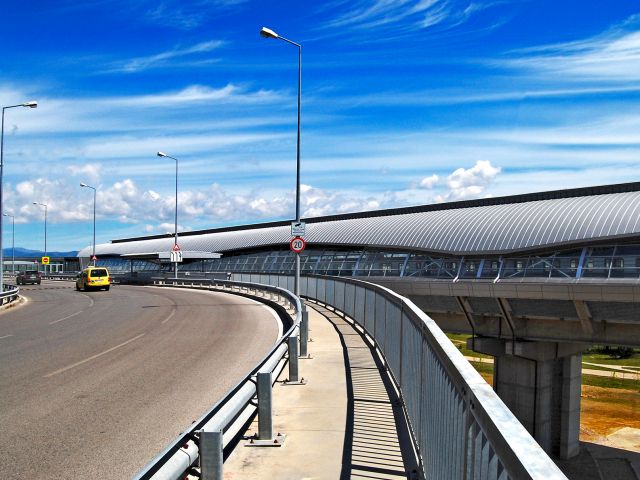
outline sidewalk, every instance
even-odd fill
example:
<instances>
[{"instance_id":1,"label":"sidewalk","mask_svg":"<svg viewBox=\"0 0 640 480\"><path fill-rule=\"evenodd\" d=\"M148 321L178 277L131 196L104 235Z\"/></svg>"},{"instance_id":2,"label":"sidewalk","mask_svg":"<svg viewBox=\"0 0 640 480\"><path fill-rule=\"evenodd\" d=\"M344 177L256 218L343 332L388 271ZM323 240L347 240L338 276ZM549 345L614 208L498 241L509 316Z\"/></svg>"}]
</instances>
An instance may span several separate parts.
<instances>
[{"instance_id":1,"label":"sidewalk","mask_svg":"<svg viewBox=\"0 0 640 480\"><path fill-rule=\"evenodd\" d=\"M224 478L229 480L246 479L346 479L350 478L403 479L410 478L410 472L417 468L404 422L404 417L395 392L388 381L382 377L371 350L360 334L342 318L330 310L308 303L311 341L308 346L312 359L300 359L300 376L309 382L304 386L276 384L273 391L274 432L288 435L282 447L245 447L243 442L234 449L224 466ZM251 435L257 431L257 419L246 434ZM285 367L279 382L287 377L288 371Z\"/></svg>"}]
</instances>

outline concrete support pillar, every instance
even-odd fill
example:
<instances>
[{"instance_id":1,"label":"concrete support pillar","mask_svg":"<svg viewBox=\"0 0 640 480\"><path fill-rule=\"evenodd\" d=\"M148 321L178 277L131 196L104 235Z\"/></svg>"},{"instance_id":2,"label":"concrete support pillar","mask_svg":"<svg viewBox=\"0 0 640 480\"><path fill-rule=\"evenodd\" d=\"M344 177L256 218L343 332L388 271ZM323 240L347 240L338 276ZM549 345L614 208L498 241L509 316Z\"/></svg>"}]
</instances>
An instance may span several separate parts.
<instances>
[{"instance_id":1,"label":"concrete support pillar","mask_svg":"<svg viewBox=\"0 0 640 480\"><path fill-rule=\"evenodd\" d=\"M476 351L494 356L494 390L546 452L564 459L573 457L579 453L580 402L581 384L581 353L585 346L580 344L545 342L512 341L490 338L477 337L474 342L469 338L468 348L474 345Z\"/></svg>"}]
</instances>

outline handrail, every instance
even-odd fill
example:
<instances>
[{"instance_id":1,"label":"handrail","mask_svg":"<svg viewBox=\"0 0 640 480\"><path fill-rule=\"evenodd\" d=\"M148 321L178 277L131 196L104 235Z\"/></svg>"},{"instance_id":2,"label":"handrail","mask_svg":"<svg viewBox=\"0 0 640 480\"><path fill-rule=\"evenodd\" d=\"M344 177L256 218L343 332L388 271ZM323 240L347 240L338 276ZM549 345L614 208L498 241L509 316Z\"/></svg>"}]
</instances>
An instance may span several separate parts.
<instances>
[{"instance_id":1,"label":"handrail","mask_svg":"<svg viewBox=\"0 0 640 480\"><path fill-rule=\"evenodd\" d=\"M15 301L19 296L20 290L18 286L5 284L4 287L4 291L0 295L0 306Z\"/></svg>"},{"instance_id":2,"label":"handrail","mask_svg":"<svg viewBox=\"0 0 640 480\"><path fill-rule=\"evenodd\" d=\"M277 295L294 307L295 317L292 325L253 369L220 400L182 433L134 477L135 480L145 480L154 478L175 479L183 478L184 474L199 457L199 448L195 441L200 431L210 431L215 427L224 431L238 419L239 412L248 407L256 392L256 387L252 377L264 372L274 372L283 367L282 361L287 351L286 345L290 337L295 337L299 332L302 319L302 304L299 298L289 291L283 288L248 282L238 282L223 280L195 279L191 278L169 279L157 277L153 279L153 285L205 289L221 289L226 292L244 294L251 296L266 303L274 303L269 299L258 296L257 291L266 292ZM254 291L256 295L250 295L250 290ZM248 291L243 293L242 288Z\"/></svg>"},{"instance_id":3,"label":"handrail","mask_svg":"<svg viewBox=\"0 0 640 480\"><path fill-rule=\"evenodd\" d=\"M302 276L300 283L301 295L322 302L354 320L374 342L400 392L414 443L422 462L422 472L425 478L550 479L567 479L564 475L481 376L469 363L433 320L410 300L382 286L348 277ZM236 274L239 279L276 285L290 283L290 277L268 274Z\"/></svg>"}]
</instances>

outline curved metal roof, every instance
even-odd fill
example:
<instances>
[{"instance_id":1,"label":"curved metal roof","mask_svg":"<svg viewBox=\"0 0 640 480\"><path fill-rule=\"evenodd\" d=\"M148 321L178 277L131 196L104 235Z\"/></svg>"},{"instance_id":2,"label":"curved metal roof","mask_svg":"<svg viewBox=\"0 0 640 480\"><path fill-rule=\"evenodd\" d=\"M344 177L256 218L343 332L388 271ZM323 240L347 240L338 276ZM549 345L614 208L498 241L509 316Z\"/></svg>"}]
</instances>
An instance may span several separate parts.
<instances>
[{"instance_id":1,"label":"curved metal roof","mask_svg":"<svg viewBox=\"0 0 640 480\"><path fill-rule=\"evenodd\" d=\"M365 246L426 251L460 255L502 253L551 248L555 246L640 235L640 190L613 193L584 195L507 203L494 201L487 205L480 202L459 208L448 207L403 213L368 212L366 216L333 217L329 220L309 219L305 238L310 245ZM180 237L179 242L183 250L217 252L221 253L254 248L287 245L291 237L289 224L266 224L206 233L191 232ZM169 251L174 242L172 237L120 241L96 246L96 254L101 256ZM78 256L90 255L90 248L84 248Z\"/></svg>"}]
</instances>

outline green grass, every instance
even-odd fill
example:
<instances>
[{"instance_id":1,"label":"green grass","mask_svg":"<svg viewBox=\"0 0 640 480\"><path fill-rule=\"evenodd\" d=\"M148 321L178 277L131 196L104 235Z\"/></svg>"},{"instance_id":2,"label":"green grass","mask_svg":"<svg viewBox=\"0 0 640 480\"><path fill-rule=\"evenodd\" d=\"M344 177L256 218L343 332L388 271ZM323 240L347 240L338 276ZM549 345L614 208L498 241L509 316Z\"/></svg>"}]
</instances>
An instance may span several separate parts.
<instances>
[{"instance_id":1,"label":"green grass","mask_svg":"<svg viewBox=\"0 0 640 480\"><path fill-rule=\"evenodd\" d=\"M605 366L607 365L622 366L627 366L640 369L640 350L636 350L631 357L623 359L616 359L607 354L588 351L583 354L583 361L600 364L599 366L587 365L583 365L583 368L588 369L607 371L613 372L614 370ZM582 374L582 381L583 385L587 385L606 388L634 390L640 392L640 380L635 380L596 376L594 375ZM453 342L463 355L472 357L485 358L494 358L466 348L466 340L472 336L465 334L447 334L448 338ZM493 364L474 362L470 362L478 372L482 374L493 375Z\"/></svg>"},{"instance_id":2,"label":"green grass","mask_svg":"<svg viewBox=\"0 0 640 480\"><path fill-rule=\"evenodd\" d=\"M595 376L584 374L582 376L582 384L587 385L615 389L625 389L640 392L640 381L636 380L627 380L616 378Z\"/></svg>"},{"instance_id":3,"label":"green grass","mask_svg":"<svg viewBox=\"0 0 640 480\"><path fill-rule=\"evenodd\" d=\"M466 340L472 336L465 334L452 334L446 333L447 336L452 342L461 352L463 355L468 356L482 358L493 358L492 356L483 354L469 349L466 346Z\"/></svg>"},{"instance_id":4,"label":"green grass","mask_svg":"<svg viewBox=\"0 0 640 480\"><path fill-rule=\"evenodd\" d=\"M479 372L477 373L483 373L491 375L493 375L493 366L494 365L490 364L475 362L470 362L473 367Z\"/></svg>"},{"instance_id":5,"label":"green grass","mask_svg":"<svg viewBox=\"0 0 640 480\"><path fill-rule=\"evenodd\" d=\"M589 362L601 364L605 364L623 366L628 366L640 368L640 353L634 353L631 357L627 358L620 359L614 358L609 355L602 353L590 352L588 351L583 353L583 357L582 358L583 362Z\"/></svg>"}]
</instances>

